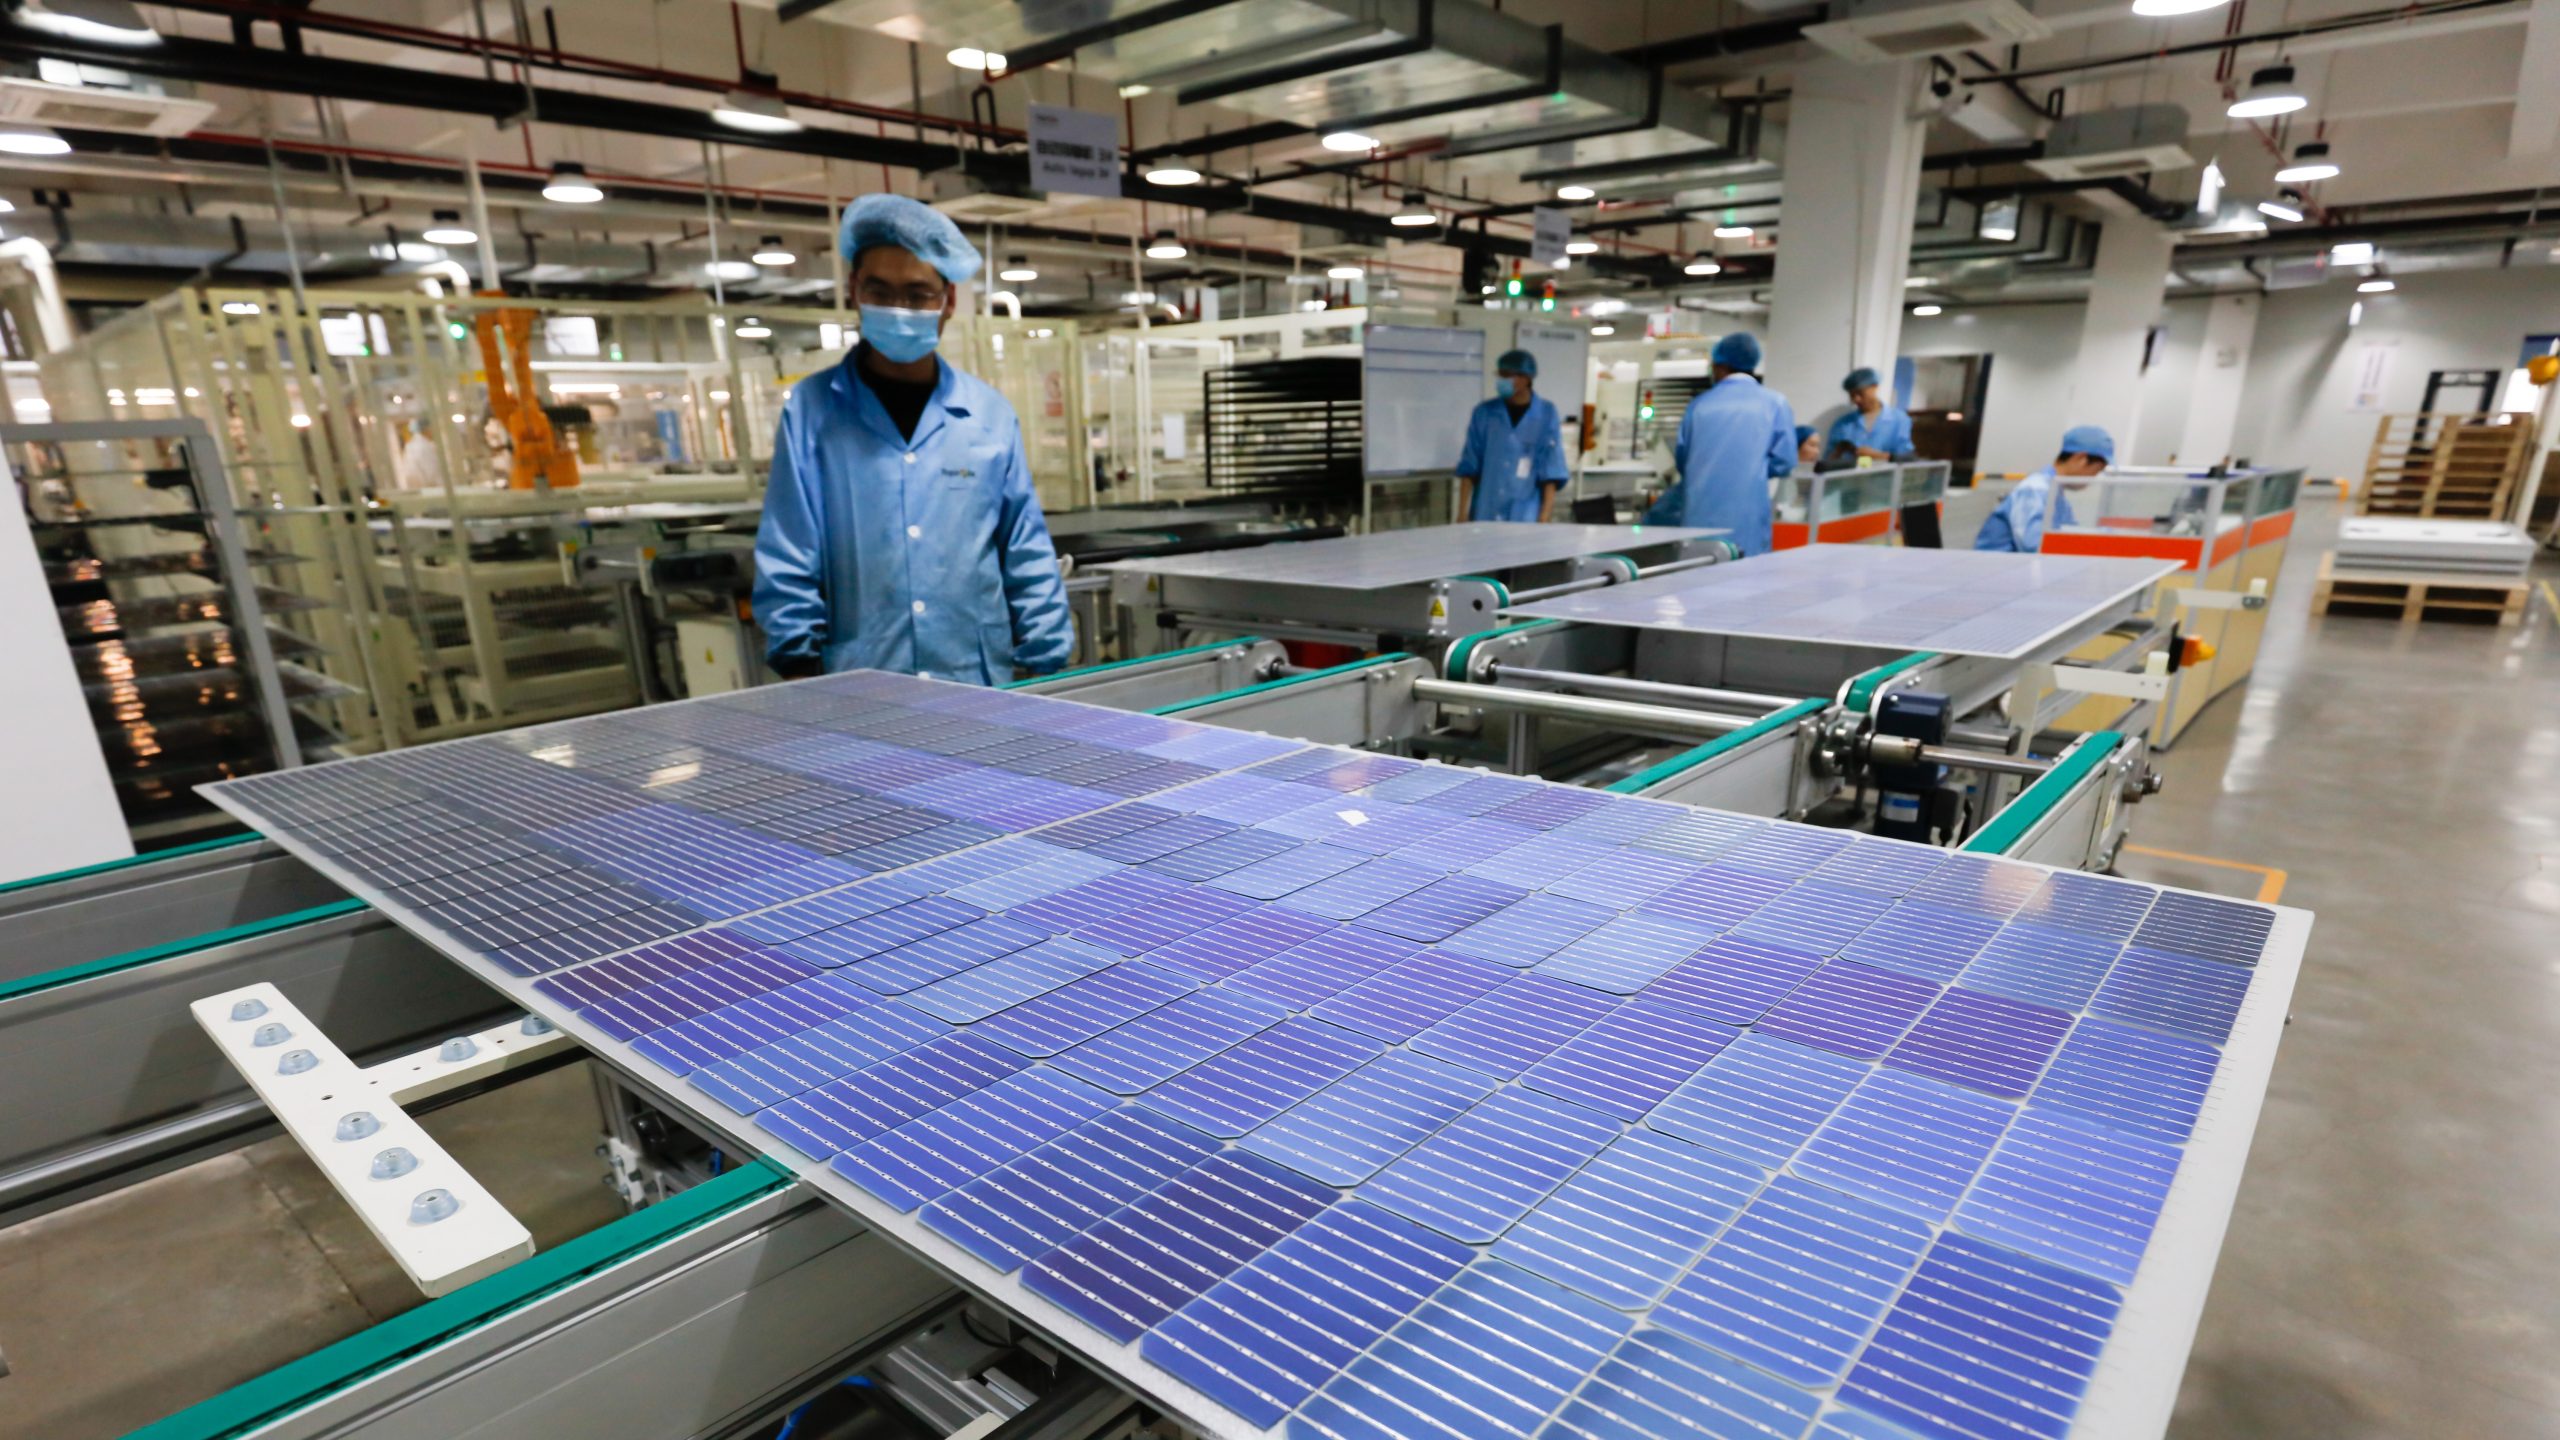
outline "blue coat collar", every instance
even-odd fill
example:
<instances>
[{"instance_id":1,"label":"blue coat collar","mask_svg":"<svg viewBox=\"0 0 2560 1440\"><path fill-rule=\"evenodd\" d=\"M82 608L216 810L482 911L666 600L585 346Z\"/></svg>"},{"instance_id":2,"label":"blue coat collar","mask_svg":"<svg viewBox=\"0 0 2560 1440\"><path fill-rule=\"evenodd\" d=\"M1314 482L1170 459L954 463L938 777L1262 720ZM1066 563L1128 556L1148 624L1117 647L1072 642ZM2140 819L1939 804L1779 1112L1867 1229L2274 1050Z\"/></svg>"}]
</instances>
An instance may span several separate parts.
<instances>
[{"instance_id":1,"label":"blue coat collar","mask_svg":"<svg viewBox=\"0 0 2560 1440\"><path fill-rule=\"evenodd\" d=\"M851 409L858 422L889 444L904 450L925 442L941 429L947 418L966 418L973 413L974 406L965 398L964 377L946 357L937 357L937 380L932 394L918 420L913 437L901 436L877 396L854 370L863 349L858 345L847 353L829 377L836 396Z\"/></svg>"}]
</instances>

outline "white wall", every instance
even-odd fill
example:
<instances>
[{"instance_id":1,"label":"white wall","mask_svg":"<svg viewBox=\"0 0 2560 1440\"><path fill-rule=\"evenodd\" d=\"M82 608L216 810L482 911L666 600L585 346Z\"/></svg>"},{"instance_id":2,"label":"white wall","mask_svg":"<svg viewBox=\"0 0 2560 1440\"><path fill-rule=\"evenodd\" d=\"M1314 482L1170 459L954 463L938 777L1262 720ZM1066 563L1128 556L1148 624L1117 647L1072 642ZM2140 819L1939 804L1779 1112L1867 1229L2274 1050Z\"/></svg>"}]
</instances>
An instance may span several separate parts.
<instances>
[{"instance_id":1,"label":"white wall","mask_svg":"<svg viewBox=\"0 0 2560 1440\"><path fill-rule=\"evenodd\" d=\"M2053 459L2061 431L2074 422L2066 416L2085 306L2073 301L2052 304L1956 309L1937 317L1907 319L1903 337L1903 354L1914 356L1988 354L1994 357L1983 415L1977 468L1991 473L2024 472Z\"/></svg>"}]
</instances>

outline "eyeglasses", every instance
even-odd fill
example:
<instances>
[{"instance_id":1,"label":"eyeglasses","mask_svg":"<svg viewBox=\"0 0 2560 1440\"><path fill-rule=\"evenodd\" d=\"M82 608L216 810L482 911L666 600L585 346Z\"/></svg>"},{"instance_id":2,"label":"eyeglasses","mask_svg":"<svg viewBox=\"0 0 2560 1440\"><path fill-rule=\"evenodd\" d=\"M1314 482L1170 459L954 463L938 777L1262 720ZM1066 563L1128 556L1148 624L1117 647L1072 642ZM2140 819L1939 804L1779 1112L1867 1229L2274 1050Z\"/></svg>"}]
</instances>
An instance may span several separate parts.
<instances>
[{"instance_id":1,"label":"eyeglasses","mask_svg":"<svg viewBox=\"0 0 2560 1440\"><path fill-rule=\"evenodd\" d=\"M941 310L947 292L947 286L894 286L879 280L865 280L856 287L859 304L915 310Z\"/></svg>"}]
</instances>

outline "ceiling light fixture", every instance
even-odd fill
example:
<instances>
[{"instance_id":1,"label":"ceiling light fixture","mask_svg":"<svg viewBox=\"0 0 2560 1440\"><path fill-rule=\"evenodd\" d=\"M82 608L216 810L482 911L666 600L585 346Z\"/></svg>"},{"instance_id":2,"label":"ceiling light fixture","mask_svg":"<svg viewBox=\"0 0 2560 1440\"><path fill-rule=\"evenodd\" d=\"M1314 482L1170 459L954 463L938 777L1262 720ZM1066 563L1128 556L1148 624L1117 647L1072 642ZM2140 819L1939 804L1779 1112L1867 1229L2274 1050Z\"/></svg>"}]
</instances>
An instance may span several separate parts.
<instances>
[{"instance_id":1,"label":"ceiling light fixture","mask_svg":"<svg viewBox=\"0 0 2560 1440\"><path fill-rule=\"evenodd\" d=\"M253 316L261 313L261 306L255 302L234 300L223 302L220 308L223 314L237 316Z\"/></svg>"},{"instance_id":2,"label":"ceiling light fixture","mask_svg":"<svg viewBox=\"0 0 2560 1440\"><path fill-rule=\"evenodd\" d=\"M1557 187L1556 198L1570 202L1590 201L1596 198L1596 191L1590 186L1578 184L1568 184Z\"/></svg>"},{"instance_id":3,"label":"ceiling light fixture","mask_svg":"<svg viewBox=\"0 0 2560 1440\"><path fill-rule=\"evenodd\" d=\"M1437 224L1438 218L1420 191L1408 191L1403 198L1399 209L1391 218L1391 224L1407 228Z\"/></svg>"},{"instance_id":4,"label":"ceiling light fixture","mask_svg":"<svg viewBox=\"0 0 2560 1440\"><path fill-rule=\"evenodd\" d=\"M2332 246L2329 253L2329 261L2333 266L2348 267L2369 265L2375 260L2376 249L2371 242L2343 242Z\"/></svg>"},{"instance_id":5,"label":"ceiling light fixture","mask_svg":"<svg viewBox=\"0 0 2560 1440\"><path fill-rule=\"evenodd\" d=\"M458 210L437 210L432 213L430 225L422 232L422 239L434 245L465 245L475 243L478 237L475 231L463 225Z\"/></svg>"},{"instance_id":6,"label":"ceiling light fixture","mask_svg":"<svg viewBox=\"0 0 2560 1440\"><path fill-rule=\"evenodd\" d=\"M1156 297L1153 291L1136 290L1122 293L1120 298L1124 305L1149 305L1155 303Z\"/></svg>"},{"instance_id":7,"label":"ceiling light fixture","mask_svg":"<svg viewBox=\"0 0 2560 1440\"><path fill-rule=\"evenodd\" d=\"M2290 64L2279 64L2260 68L2254 72L2246 90L2229 104L2226 115L2238 119L2261 118L2290 113L2307 107L2309 100L2295 82L2295 70Z\"/></svg>"},{"instance_id":8,"label":"ceiling light fixture","mask_svg":"<svg viewBox=\"0 0 2560 1440\"><path fill-rule=\"evenodd\" d=\"M1979 238L1997 242L2011 242L2017 240L2021 206L2017 200L2009 199L1987 205L1981 210L1977 233Z\"/></svg>"},{"instance_id":9,"label":"ceiling light fixture","mask_svg":"<svg viewBox=\"0 0 2560 1440\"><path fill-rule=\"evenodd\" d=\"M2135 14L2148 17L2160 17L2197 13L2218 8L2230 0L2133 0L2132 10Z\"/></svg>"},{"instance_id":10,"label":"ceiling light fixture","mask_svg":"<svg viewBox=\"0 0 2560 1440\"><path fill-rule=\"evenodd\" d=\"M769 338L773 332L767 324L757 317L748 317L739 323L732 333L740 339L760 339Z\"/></svg>"},{"instance_id":11,"label":"ceiling light fixture","mask_svg":"<svg viewBox=\"0 0 2560 1440\"><path fill-rule=\"evenodd\" d=\"M951 49L946 54L947 61L957 68L977 72L1000 72L1007 68L1007 58L1003 53L985 51L979 48L963 46Z\"/></svg>"},{"instance_id":12,"label":"ceiling light fixture","mask_svg":"<svg viewBox=\"0 0 2560 1440\"><path fill-rule=\"evenodd\" d=\"M422 242L396 242L393 248L396 258L401 261L416 264L432 264L444 259L444 251L438 245Z\"/></svg>"},{"instance_id":13,"label":"ceiling light fixture","mask_svg":"<svg viewBox=\"0 0 2560 1440\"><path fill-rule=\"evenodd\" d=\"M553 166L542 192L546 199L558 203L583 204L600 202L604 197L604 192L590 180L583 164L576 162L559 162Z\"/></svg>"},{"instance_id":14,"label":"ceiling light fixture","mask_svg":"<svg viewBox=\"0 0 2560 1440\"><path fill-rule=\"evenodd\" d=\"M2331 160L2331 147L2324 141L2307 141L2297 147L2291 164L2277 171L2274 177L2278 184L2310 183L2335 177L2341 173L2340 167Z\"/></svg>"},{"instance_id":15,"label":"ceiling light fixture","mask_svg":"<svg viewBox=\"0 0 2560 1440\"><path fill-rule=\"evenodd\" d=\"M1024 255L1009 256L1004 267L998 273L998 278L1006 283L1025 284L1038 280L1039 273Z\"/></svg>"},{"instance_id":16,"label":"ceiling light fixture","mask_svg":"<svg viewBox=\"0 0 2560 1440\"><path fill-rule=\"evenodd\" d=\"M1684 266L1684 274L1691 276L1712 276L1718 274L1723 267L1710 253L1702 250L1696 253Z\"/></svg>"},{"instance_id":17,"label":"ceiling light fixture","mask_svg":"<svg viewBox=\"0 0 2560 1440\"><path fill-rule=\"evenodd\" d=\"M1190 186L1200 182L1201 174L1197 170L1181 166L1162 166L1148 169L1143 176L1149 183L1171 187Z\"/></svg>"},{"instance_id":18,"label":"ceiling light fixture","mask_svg":"<svg viewBox=\"0 0 2560 1440\"><path fill-rule=\"evenodd\" d=\"M757 249L751 257L754 264L769 267L788 266L796 261L796 254L786 247L779 236L769 235L762 238Z\"/></svg>"},{"instance_id":19,"label":"ceiling light fixture","mask_svg":"<svg viewBox=\"0 0 2560 1440\"><path fill-rule=\"evenodd\" d=\"M1597 241L1583 238L1576 238L1568 241L1565 247L1565 253L1569 256L1596 254L1600 247Z\"/></svg>"},{"instance_id":20,"label":"ceiling light fixture","mask_svg":"<svg viewBox=\"0 0 2560 1440\"><path fill-rule=\"evenodd\" d=\"M1158 260L1179 260L1187 257L1188 249L1169 227L1158 230L1144 252L1147 258Z\"/></svg>"},{"instance_id":21,"label":"ceiling light fixture","mask_svg":"<svg viewBox=\"0 0 2560 1440\"><path fill-rule=\"evenodd\" d=\"M129 0L20 0L12 17L20 26L70 40L133 47L157 45L162 38Z\"/></svg>"},{"instance_id":22,"label":"ceiling light fixture","mask_svg":"<svg viewBox=\"0 0 2560 1440\"><path fill-rule=\"evenodd\" d=\"M716 122L737 130L763 134L782 134L800 131L804 125L791 117L785 102L775 88L775 77L767 73L750 70L743 73L742 84L725 92L712 108L711 115Z\"/></svg>"},{"instance_id":23,"label":"ceiling light fixture","mask_svg":"<svg viewBox=\"0 0 2560 1440\"><path fill-rule=\"evenodd\" d=\"M15 123L0 123L0 153L33 157L62 155L72 150L69 142L56 132L43 126Z\"/></svg>"},{"instance_id":24,"label":"ceiling light fixture","mask_svg":"<svg viewBox=\"0 0 2560 1440\"><path fill-rule=\"evenodd\" d=\"M1326 272L1327 278L1338 281L1354 281L1364 279L1367 273L1366 269L1361 266L1344 264L1331 266Z\"/></svg>"},{"instance_id":25,"label":"ceiling light fixture","mask_svg":"<svg viewBox=\"0 0 2560 1440\"><path fill-rule=\"evenodd\" d=\"M1370 136L1354 131L1334 131L1323 135L1321 142L1325 149L1340 153L1357 153L1376 149L1376 141Z\"/></svg>"},{"instance_id":26,"label":"ceiling light fixture","mask_svg":"<svg viewBox=\"0 0 2560 1440\"><path fill-rule=\"evenodd\" d=\"M1598 324L1592 326L1589 333L1596 338L1605 338L1615 334L1615 327L1607 324Z\"/></svg>"},{"instance_id":27,"label":"ceiling light fixture","mask_svg":"<svg viewBox=\"0 0 2560 1440\"><path fill-rule=\"evenodd\" d=\"M2259 201L2255 208L2260 213L2276 219L2288 222L2301 222L2304 218L2304 212L2288 204L2272 201Z\"/></svg>"},{"instance_id":28,"label":"ceiling light fixture","mask_svg":"<svg viewBox=\"0 0 2560 1440\"><path fill-rule=\"evenodd\" d=\"M1913 316L1924 318L1937 316L1943 313L1943 307L1936 304L1925 303L1913 306L1910 312Z\"/></svg>"},{"instance_id":29,"label":"ceiling light fixture","mask_svg":"<svg viewBox=\"0 0 2560 1440\"><path fill-rule=\"evenodd\" d=\"M2387 293L2396 289L2396 283L2389 278L2376 277L2362 281L2357 287L2358 292L2364 294Z\"/></svg>"},{"instance_id":30,"label":"ceiling light fixture","mask_svg":"<svg viewBox=\"0 0 2560 1440\"><path fill-rule=\"evenodd\" d=\"M713 279L723 281L742 281L755 278L758 273L757 267L749 262L730 260L716 260L705 264L705 273Z\"/></svg>"}]
</instances>

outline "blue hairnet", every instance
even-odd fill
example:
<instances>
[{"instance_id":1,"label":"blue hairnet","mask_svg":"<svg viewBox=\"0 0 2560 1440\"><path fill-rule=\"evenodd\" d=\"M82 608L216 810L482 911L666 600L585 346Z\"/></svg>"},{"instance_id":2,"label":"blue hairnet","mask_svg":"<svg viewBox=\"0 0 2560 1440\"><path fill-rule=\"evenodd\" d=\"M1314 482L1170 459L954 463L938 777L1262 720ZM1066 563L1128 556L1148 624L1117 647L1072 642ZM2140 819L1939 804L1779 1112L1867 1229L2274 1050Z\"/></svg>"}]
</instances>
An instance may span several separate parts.
<instances>
[{"instance_id":1,"label":"blue hairnet","mask_svg":"<svg viewBox=\"0 0 2560 1440\"><path fill-rule=\"evenodd\" d=\"M1844 390L1853 393L1861 388L1880 385L1880 375L1873 367L1861 367L1852 371L1843 382Z\"/></svg>"},{"instance_id":2,"label":"blue hairnet","mask_svg":"<svg viewBox=\"0 0 2560 1440\"><path fill-rule=\"evenodd\" d=\"M839 233L839 250L848 261L856 260L863 250L880 245L890 245L909 251L955 285L968 281L980 268L983 259L949 217L912 198L889 194L871 194L854 200L844 210Z\"/></svg>"},{"instance_id":3,"label":"blue hairnet","mask_svg":"<svg viewBox=\"0 0 2560 1440\"><path fill-rule=\"evenodd\" d=\"M1739 371L1756 372L1761 366L1763 355L1761 344L1750 334L1737 332L1726 335L1719 340L1712 351L1712 362Z\"/></svg>"},{"instance_id":4,"label":"blue hairnet","mask_svg":"<svg viewBox=\"0 0 2560 1440\"><path fill-rule=\"evenodd\" d=\"M1538 373L1537 363L1533 355L1523 349L1514 349L1503 353L1496 361L1496 373L1516 373L1534 379Z\"/></svg>"},{"instance_id":5,"label":"blue hairnet","mask_svg":"<svg viewBox=\"0 0 2560 1440\"><path fill-rule=\"evenodd\" d=\"M2101 427L2090 425L2079 425L2066 430L2062 440L2061 453L2089 455L2111 465L2115 455L2115 444L2110 434Z\"/></svg>"},{"instance_id":6,"label":"blue hairnet","mask_svg":"<svg viewBox=\"0 0 2560 1440\"><path fill-rule=\"evenodd\" d=\"M1799 447L1807 440L1813 437L1816 432L1813 426L1799 424L1795 428L1794 433L1796 442Z\"/></svg>"}]
</instances>

